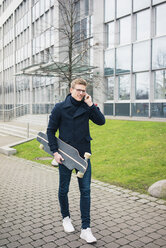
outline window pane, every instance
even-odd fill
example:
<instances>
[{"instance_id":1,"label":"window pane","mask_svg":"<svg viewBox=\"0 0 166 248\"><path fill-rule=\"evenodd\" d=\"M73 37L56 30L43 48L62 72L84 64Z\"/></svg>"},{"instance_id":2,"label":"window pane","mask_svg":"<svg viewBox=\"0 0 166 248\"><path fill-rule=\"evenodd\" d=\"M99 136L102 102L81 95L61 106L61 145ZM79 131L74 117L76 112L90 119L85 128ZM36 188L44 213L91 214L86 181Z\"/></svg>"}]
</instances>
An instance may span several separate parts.
<instances>
[{"instance_id":1,"label":"window pane","mask_svg":"<svg viewBox=\"0 0 166 248\"><path fill-rule=\"evenodd\" d=\"M163 4L156 7L156 34L157 36L160 35L166 34L166 30L165 26L166 22L166 4Z\"/></svg>"},{"instance_id":2,"label":"window pane","mask_svg":"<svg viewBox=\"0 0 166 248\"><path fill-rule=\"evenodd\" d=\"M105 75L110 75L114 73L114 50L112 49L113 50L109 50L105 51L105 67L104 65L105 69L104 69L105 71Z\"/></svg>"},{"instance_id":3,"label":"window pane","mask_svg":"<svg viewBox=\"0 0 166 248\"><path fill-rule=\"evenodd\" d=\"M105 0L105 22L107 22L114 19L115 15L115 0Z\"/></svg>"},{"instance_id":4,"label":"window pane","mask_svg":"<svg viewBox=\"0 0 166 248\"><path fill-rule=\"evenodd\" d=\"M115 106L115 115L120 116L129 116L130 114L130 104L128 103L116 103Z\"/></svg>"},{"instance_id":5,"label":"window pane","mask_svg":"<svg viewBox=\"0 0 166 248\"><path fill-rule=\"evenodd\" d=\"M166 70L160 70L162 71L156 71L155 74L154 80L155 78L154 85L154 89L155 99L166 99Z\"/></svg>"},{"instance_id":6,"label":"window pane","mask_svg":"<svg viewBox=\"0 0 166 248\"><path fill-rule=\"evenodd\" d=\"M131 17L129 16L130 17L126 17L119 20L119 43L122 44L130 43L131 41Z\"/></svg>"},{"instance_id":7,"label":"window pane","mask_svg":"<svg viewBox=\"0 0 166 248\"><path fill-rule=\"evenodd\" d=\"M137 71L148 70L150 69L150 46L149 41L144 42L138 43L133 45L133 71Z\"/></svg>"},{"instance_id":8,"label":"window pane","mask_svg":"<svg viewBox=\"0 0 166 248\"><path fill-rule=\"evenodd\" d=\"M138 0L134 0L133 3L133 10L136 11L144 8L150 6L151 0L142 0L144 1Z\"/></svg>"},{"instance_id":9,"label":"window pane","mask_svg":"<svg viewBox=\"0 0 166 248\"><path fill-rule=\"evenodd\" d=\"M114 22L110 22L112 23L108 23L107 26L107 47L109 48L113 48L114 46Z\"/></svg>"},{"instance_id":10,"label":"window pane","mask_svg":"<svg viewBox=\"0 0 166 248\"><path fill-rule=\"evenodd\" d=\"M80 40L80 22L77 22L74 26L74 41L77 42Z\"/></svg>"},{"instance_id":11,"label":"window pane","mask_svg":"<svg viewBox=\"0 0 166 248\"><path fill-rule=\"evenodd\" d=\"M148 10L144 11L142 11L136 14L136 40L140 40L147 39L150 37L150 11Z\"/></svg>"},{"instance_id":12,"label":"window pane","mask_svg":"<svg viewBox=\"0 0 166 248\"><path fill-rule=\"evenodd\" d=\"M164 117L165 119L166 115L166 103L151 103L151 117L157 117L162 118Z\"/></svg>"},{"instance_id":13,"label":"window pane","mask_svg":"<svg viewBox=\"0 0 166 248\"><path fill-rule=\"evenodd\" d=\"M107 115L113 115L113 103L104 103L104 114Z\"/></svg>"},{"instance_id":14,"label":"window pane","mask_svg":"<svg viewBox=\"0 0 166 248\"><path fill-rule=\"evenodd\" d=\"M147 72L143 73L137 73L135 76L135 85L136 95L136 99L148 99L149 97L149 73Z\"/></svg>"},{"instance_id":15,"label":"window pane","mask_svg":"<svg viewBox=\"0 0 166 248\"><path fill-rule=\"evenodd\" d=\"M114 98L114 77L111 77L107 78L107 100L113 100Z\"/></svg>"},{"instance_id":16,"label":"window pane","mask_svg":"<svg viewBox=\"0 0 166 248\"><path fill-rule=\"evenodd\" d=\"M125 73L130 73L131 67L131 47L129 46L124 46L126 47L121 47L116 49L116 74Z\"/></svg>"},{"instance_id":17,"label":"window pane","mask_svg":"<svg viewBox=\"0 0 166 248\"><path fill-rule=\"evenodd\" d=\"M119 85L119 100L129 100L130 98L130 75L122 75L124 76L119 76L118 80L119 82L118 81Z\"/></svg>"},{"instance_id":18,"label":"window pane","mask_svg":"<svg viewBox=\"0 0 166 248\"><path fill-rule=\"evenodd\" d=\"M153 40L152 47L152 69L163 68L165 68L166 66L166 37L160 37L162 38L155 39Z\"/></svg>"},{"instance_id":19,"label":"window pane","mask_svg":"<svg viewBox=\"0 0 166 248\"><path fill-rule=\"evenodd\" d=\"M83 18L85 19L81 20L81 38L83 39L87 38L87 18Z\"/></svg>"},{"instance_id":20,"label":"window pane","mask_svg":"<svg viewBox=\"0 0 166 248\"><path fill-rule=\"evenodd\" d=\"M117 17L120 17L125 15L131 13L131 0L117 0Z\"/></svg>"},{"instance_id":21,"label":"window pane","mask_svg":"<svg viewBox=\"0 0 166 248\"><path fill-rule=\"evenodd\" d=\"M147 103L133 103L132 106L132 116L137 116L148 117L149 115L149 104Z\"/></svg>"},{"instance_id":22,"label":"window pane","mask_svg":"<svg viewBox=\"0 0 166 248\"><path fill-rule=\"evenodd\" d=\"M157 4L165 1L166 0L153 0L153 4Z\"/></svg>"}]
</instances>

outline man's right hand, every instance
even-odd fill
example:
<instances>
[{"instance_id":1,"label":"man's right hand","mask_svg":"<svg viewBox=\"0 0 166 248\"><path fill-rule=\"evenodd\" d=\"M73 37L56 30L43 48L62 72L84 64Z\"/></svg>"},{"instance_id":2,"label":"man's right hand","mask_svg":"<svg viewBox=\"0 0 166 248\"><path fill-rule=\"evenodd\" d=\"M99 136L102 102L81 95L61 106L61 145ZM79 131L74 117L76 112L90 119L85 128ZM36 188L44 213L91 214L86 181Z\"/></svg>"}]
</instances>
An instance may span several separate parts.
<instances>
[{"instance_id":1,"label":"man's right hand","mask_svg":"<svg viewBox=\"0 0 166 248\"><path fill-rule=\"evenodd\" d=\"M57 152L56 152L52 155L54 155L54 159L55 159L57 163L62 164L63 159L64 160L62 156Z\"/></svg>"}]
</instances>

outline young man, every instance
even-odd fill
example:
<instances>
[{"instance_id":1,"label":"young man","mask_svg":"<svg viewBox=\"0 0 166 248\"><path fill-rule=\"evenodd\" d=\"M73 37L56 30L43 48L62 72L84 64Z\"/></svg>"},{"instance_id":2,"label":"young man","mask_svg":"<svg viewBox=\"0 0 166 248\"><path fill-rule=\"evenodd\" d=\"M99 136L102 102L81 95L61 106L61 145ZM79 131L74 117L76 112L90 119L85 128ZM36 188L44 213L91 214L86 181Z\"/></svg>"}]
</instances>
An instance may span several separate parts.
<instances>
[{"instance_id":1,"label":"young man","mask_svg":"<svg viewBox=\"0 0 166 248\"><path fill-rule=\"evenodd\" d=\"M93 104L91 96L86 93L87 82L83 79L79 78L74 80L73 80L71 84L70 93L63 102L57 103L53 109L50 116L47 132L49 143L50 148L54 155L54 159L59 163L59 193L58 193L61 212L63 219L63 223L64 231L69 233L74 231L74 228L71 222L69 209L68 196L69 187L71 176L72 171L67 168L63 165L63 158L58 152L57 141L56 143L55 134L59 128L59 138L74 147L78 150L81 157L84 157L84 153L87 152L91 153L90 143L91 139L89 129L89 120L92 120L95 124L99 125L103 125L105 123L105 119L104 115L100 112L99 108ZM82 225L81 233L80 237L85 240L89 243L92 243L97 241L93 235L90 228L90 194L91 172L91 164L89 159L88 163L88 167L85 174L84 174L83 178L78 178L78 181L80 193L80 206Z\"/></svg>"}]
</instances>

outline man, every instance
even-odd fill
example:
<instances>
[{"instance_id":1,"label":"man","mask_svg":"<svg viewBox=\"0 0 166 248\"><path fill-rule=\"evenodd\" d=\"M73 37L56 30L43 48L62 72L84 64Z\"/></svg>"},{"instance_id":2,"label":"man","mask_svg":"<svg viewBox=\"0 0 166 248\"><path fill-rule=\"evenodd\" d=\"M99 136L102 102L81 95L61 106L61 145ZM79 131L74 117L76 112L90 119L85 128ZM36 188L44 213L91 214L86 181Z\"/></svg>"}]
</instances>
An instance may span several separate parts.
<instances>
[{"instance_id":1,"label":"man","mask_svg":"<svg viewBox=\"0 0 166 248\"><path fill-rule=\"evenodd\" d=\"M102 126L105 122L105 116L100 112L99 108L93 104L91 96L86 93L87 82L83 79L79 78L72 81L70 90L70 94L66 97L65 101L56 104L51 113L47 130L48 139L50 148L54 155L54 159L56 160L59 165L59 193L58 193L61 212L63 219L63 223L64 231L70 233L74 231L74 228L71 222L69 209L68 196L69 186L72 172L67 168L63 165L63 158L58 152L57 141L56 143L55 134L59 128L59 138L74 147L78 150L81 157L84 157L84 153L87 152L91 153L90 143L91 139L89 129L89 120L91 120L95 123ZM78 178L78 181L80 193L80 206L82 225L81 233L80 237L90 243L97 242L96 238L92 234L90 226L90 194L91 172L91 164L89 159L88 166L86 172L82 178Z\"/></svg>"}]
</instances>

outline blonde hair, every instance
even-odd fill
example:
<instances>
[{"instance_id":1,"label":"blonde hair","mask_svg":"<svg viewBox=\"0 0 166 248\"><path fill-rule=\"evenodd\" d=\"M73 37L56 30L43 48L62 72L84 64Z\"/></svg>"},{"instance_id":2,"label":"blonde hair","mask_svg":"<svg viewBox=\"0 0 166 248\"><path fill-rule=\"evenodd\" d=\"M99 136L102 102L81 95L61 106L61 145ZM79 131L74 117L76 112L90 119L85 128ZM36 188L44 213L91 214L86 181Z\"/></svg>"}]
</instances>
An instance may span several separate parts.
<instances>
[{"instance_id":1,"label":"blonde hair","mask_svg":"<svg viewBox=\"0 0 166 248\"><path fill-rule=\"evenodd\" d=\"M71 83L71 88L74 88L76 84L78 84L82 85L87 86L87 81L81 78L76 78L78 79L74 79Z\"/></svg>"}]
</instances>

